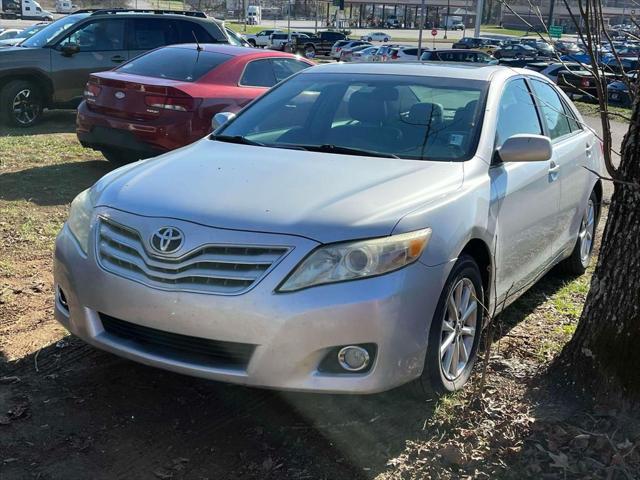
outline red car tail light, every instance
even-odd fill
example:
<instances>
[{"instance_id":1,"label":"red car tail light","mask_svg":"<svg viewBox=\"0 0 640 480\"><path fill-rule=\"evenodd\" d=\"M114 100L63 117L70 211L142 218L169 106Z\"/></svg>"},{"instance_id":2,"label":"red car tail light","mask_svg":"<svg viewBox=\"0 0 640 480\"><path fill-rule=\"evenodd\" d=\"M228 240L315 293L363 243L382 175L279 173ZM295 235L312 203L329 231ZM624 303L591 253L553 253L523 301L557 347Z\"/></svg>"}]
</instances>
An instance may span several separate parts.
<instances>
[{"instance_id":1,"label":"red car tail light","mask_svg":"<svg viewBox=\"0 0 640 480\"><path fill-rule=\"evenodd\" d=\"M98 97L102 89L98 84L90 82L88 82L85 87L84 94L84 98L88 101L95 101L95 98Z\"/></svg>"},{"instance_id":2,"label":"red car tail light","mask_svg":"<svg viewBox=\"0 0 640 480\"><path fill-rule=\"evenodd\" d=\"M391 59L396 60L398 57L398 52L399 51L395 50L393 51L392 52Z\"/></svg>"},{"instance_id":3,"label":"red car tail light","mask_svg":"<svg viewBox=\"0 0 640 480\"><path fill-rule=\"evenodd\" d=\"M147 95L145 98L146 105L153 108L177 111L193 111L197 105L196 99L189 97L176 97L153 95Z\"/></svg>"},{"instance_id":4,"label":"red car tail light","mask_svg":"<svg viewBox=\"0 0 640 480\"><path fill-rule=\"evenodd\" d=\"M581 87L584 88L588 88L590 85L589 79L587 78L582 78L581 81Z\"/></svg>"}]
</instances>

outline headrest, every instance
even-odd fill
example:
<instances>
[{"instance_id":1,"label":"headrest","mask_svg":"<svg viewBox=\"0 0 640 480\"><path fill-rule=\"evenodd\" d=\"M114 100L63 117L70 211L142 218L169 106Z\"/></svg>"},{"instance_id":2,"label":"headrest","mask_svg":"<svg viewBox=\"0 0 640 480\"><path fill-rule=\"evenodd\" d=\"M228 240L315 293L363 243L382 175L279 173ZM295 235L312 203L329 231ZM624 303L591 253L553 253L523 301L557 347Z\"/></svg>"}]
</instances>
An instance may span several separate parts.
<instances>
[{"instance_id":1,"label":"headrest","mask_svg":"<svg viewBox=\"0 0 640 480\"><path fill-rule=\"evenodd\" d=\"M366 92L358 91L351 94L349 101L349 114L352 118L361 122L370 123L376 123L383 122L387 117L387 110L385 100L378 96L373 92Z\"/></svg>"},{"instance_id":2,"label":"headrest","mask_svg":"<svg viewBox=\"0 0 640 480\"><path fill-rule=\"evenodd\" d=\"M442 120L443 110L441 105L439 104L423 102L424 103L416 103L410 108L407 123L415 125L423 125L425 126L431 123L431 125L440 124Z\"/></svg>"}]
</instances>

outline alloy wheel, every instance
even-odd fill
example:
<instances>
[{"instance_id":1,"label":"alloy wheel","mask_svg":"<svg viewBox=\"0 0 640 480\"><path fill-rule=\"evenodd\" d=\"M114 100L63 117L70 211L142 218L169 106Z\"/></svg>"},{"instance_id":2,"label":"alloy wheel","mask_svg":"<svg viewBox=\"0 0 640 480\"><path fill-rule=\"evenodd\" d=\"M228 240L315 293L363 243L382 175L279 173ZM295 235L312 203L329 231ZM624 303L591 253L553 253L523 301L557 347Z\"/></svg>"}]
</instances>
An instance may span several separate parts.
<instances>
[{"instance_id":1,"label":"alloy wheel","mask_svg":"<svg viewBox=\"0 0 640 480\"><path fill-rule=\"evenodd\" d=\"M583 218L579 234L580 242L580 257L583 265L586 266L589 262L592 249L595 230L595 206L593 200L589 198L587 209Z\"/></svg>"},{"instance_id":2,"label":"alloy wheel","mask_svg":"<svg viewBox=\"0 0 640 480\"><path fill-rule=\"evenodd\" d=\"M12 105L14 118L20 125L29 125L34 122L40 113L41 106L31 89L22 89L15 96Z\"/></svg>"},{"instance_id":3,"label":"alloy wheel","mask_svg":"<svg viewBox=\"0 0 640 480\"><path fill-rule=\"evenodd\" d=\"M440 340L440 365L443 375L450 381L457 379L463 372L469 362L476 335L478 330L477 326L478 310L477 292L473 283L469 278L461 278L449 294L442 324Z\"/></svg>"}]
</instances>

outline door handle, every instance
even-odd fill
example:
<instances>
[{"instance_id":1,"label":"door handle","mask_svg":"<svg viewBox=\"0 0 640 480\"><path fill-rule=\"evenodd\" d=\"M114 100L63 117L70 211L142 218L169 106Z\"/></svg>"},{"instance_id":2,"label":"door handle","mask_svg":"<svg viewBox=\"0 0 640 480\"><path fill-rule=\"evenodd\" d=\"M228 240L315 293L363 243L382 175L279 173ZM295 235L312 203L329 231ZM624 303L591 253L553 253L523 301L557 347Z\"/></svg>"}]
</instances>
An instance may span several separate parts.
<instances>
[{"instance_id":1,"label":"door handle","mask_svg":"<svg viewBox=\"0 0 640 480\"><path fill-rule=\"evenodd\" d=\"M111 57L111 61L118 63L121 63L125 61L126 60L124 56L120 55L115 55Z\"/></svg>"},{"instance_id":2,"label":"door handle","mask_svg":"<svg viewBox=\"0 0 640 480\"><path fill-rule=\"evenodd\" d=\"M557 179L560 169L560 165L556 163L552 160L550 164L548 172L550 179L550 181L554 181Z\"/></svg>"},{"instance_id":3,"label":"door handle","mask_svg":"<svg viewBox=\"0 0 640 480\"><path fill-rule=\"evenodd\" d=\"M594 145L591 145L587 144L585 148L586 152L586 156L589 157L590 157L592 152L593 146Z\"/></svg>"}]
</instances>

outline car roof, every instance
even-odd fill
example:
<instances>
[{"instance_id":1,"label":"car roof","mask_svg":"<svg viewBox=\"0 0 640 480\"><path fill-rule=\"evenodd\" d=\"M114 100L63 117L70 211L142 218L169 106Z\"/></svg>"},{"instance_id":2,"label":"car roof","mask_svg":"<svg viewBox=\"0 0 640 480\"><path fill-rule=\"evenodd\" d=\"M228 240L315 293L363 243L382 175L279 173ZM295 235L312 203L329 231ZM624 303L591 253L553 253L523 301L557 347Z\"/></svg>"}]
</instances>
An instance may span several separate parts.
<instances>
[{"instance_id":1,"label":"car roof","mask_svg":"<svg viewBox=\"0 0 640 480\"><path fill-rule=\"evenodd\" d=\"M478 66L459 64L446 64L425 68L425 64L417 62L387 63L332 63L317 65L309 69L303 70L300 74L313 73L371 74L384 75L429 76L446 77L489 81L496 73L509 72L516 74L530 74L531 72L498 65Z\"/></svg>"}]
</instances>

